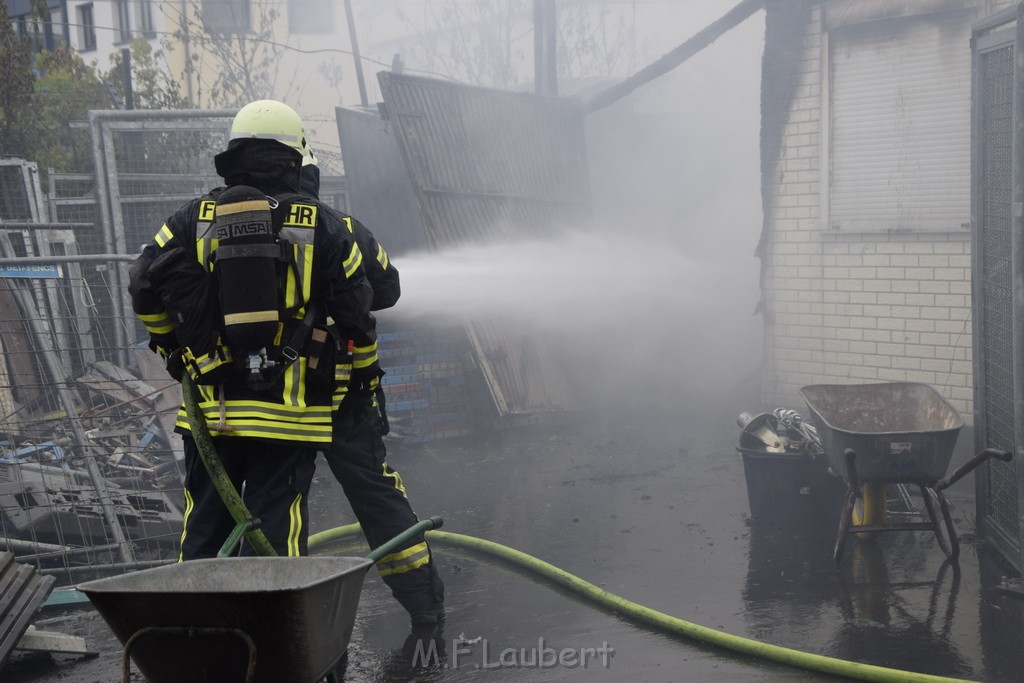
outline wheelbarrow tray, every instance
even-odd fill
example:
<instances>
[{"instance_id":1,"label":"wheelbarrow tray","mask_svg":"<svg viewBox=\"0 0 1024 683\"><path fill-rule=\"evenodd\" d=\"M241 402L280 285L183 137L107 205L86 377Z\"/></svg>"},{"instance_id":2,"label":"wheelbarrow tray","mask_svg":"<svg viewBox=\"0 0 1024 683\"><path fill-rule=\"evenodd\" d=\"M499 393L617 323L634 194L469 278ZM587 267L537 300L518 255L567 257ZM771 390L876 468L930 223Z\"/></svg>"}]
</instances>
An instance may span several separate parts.
<instances>
[{"instance_id":1,"label":"wheelbarrow tray","mask_svg":"<svg viewBox=\"0 0 1024 683\"><path fill-rule=\"evenodd\" d=\"M844 454L847 449L855 451L857 477L861 482L913 483L932 486L946 473L959 432L964 425L962 417L939 393L925 383L896 382L889 383L850 385L810 385L800 389L817 429L830 466L834 472L847 479L847 467Z\"/></svg>"},{"instance_id":2,"label":"wheelbarrow tray","mask_svg":"<svg viewBox=\"0 0 1024 683\"><path fill-rule=\"evenodd\" d=\"M122 644L145 629L130 646L131 657L148 682L213 681L228 683L245 679L250 647L236 632L227 633L216 629L237 629L252 639L256 655L255 681L313 683L326 674L346 650L352 632L363 580L373 560L355 557L239 557L197 560L87 582L77 587L86 594Z\"/></svg>"}]
</instances>

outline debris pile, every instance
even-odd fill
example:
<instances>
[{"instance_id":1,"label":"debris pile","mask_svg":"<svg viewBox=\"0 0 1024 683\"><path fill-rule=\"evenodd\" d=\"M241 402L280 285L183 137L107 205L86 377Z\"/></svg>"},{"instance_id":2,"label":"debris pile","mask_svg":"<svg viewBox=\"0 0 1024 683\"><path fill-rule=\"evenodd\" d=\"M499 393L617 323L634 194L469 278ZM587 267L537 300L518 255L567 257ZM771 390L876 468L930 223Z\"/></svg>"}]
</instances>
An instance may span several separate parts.
<instances>
[{"instance_id":1,"label":"debris pile","mask_svg":"<svg viewBox=\"0 0 1024 683\"><path fill-rule=\"evenodd\" d=\"M737 417L737 424L741 427L740 448L769 453L802 453L812 458L822 455L824 451L816 428L804 420L802 416L794 410L780 407L771 412L754 415L744 412Z\"/></svg>"},{"instance_id":2,"label":"debris pile","mask_svg":"<svg viewBox=\"0 0 1024 683\"><path fill-rule=\"evenodd\" d=\"M31 416L19 415L15 430L0 432L0 550L13 551L19 561L29 561L45 566L70 566L96 560L96 552L123 546L119 541L129 541L135 555L143 554L156 559L172 552L181 529L182 515L172 496L181 495L180 453L175 452L170 436L181 389L170 378L149 384L127 370L106 361L96 361L68 380L75 402L73 415L61 409ZM121 529L111 529L113 519Z\"/></svg>"}]
</instances>

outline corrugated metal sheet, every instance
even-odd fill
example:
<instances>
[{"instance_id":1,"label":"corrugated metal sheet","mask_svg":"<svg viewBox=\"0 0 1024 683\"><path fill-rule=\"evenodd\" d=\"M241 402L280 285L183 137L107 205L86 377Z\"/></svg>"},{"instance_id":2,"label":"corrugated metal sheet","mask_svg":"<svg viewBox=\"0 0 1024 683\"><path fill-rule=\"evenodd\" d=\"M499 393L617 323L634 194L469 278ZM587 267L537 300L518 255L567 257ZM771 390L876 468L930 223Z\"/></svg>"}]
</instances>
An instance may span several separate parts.
<instances>
[{"instance_id":1,"label":"corrugated metal sheet","mask_svg":"<svg viewBox=\"0 0 1024 683\"><path fill-rule=\"evenodd\" d=\"M53 586L55 579L51 576L41 576L30 566L16 563L12 552L0 552L0 668L21 639L39 608L43 605Z\"/></svg>"},{"instance_id":2,"label":"corrugated metal sheet","mask_svg":"<svg viewBox=\"0 0 1024 683\"><path fill-rule=\"evenodd\" d=\"M426 240L413 188L394 134L379 115L346 108L336 108L336 116L351 205L351 213L370 229L392 255L426 249Z\"/></svg>"},{"instance_id":3,"label":"corrugated metal sheet","mask_svg":"<svg viewBox=\"0 0 1024 683\"><path fill-rule=\"evenodd\" d=\"M387 119L395 132L418 199L428 243L434 249L467 244L486 244L548 236L554 231L581 224L591 214L582 106L574 100L482 88L384 72L379 75ZM528 337L511 322L497 319L470 321L466 326L479 364L501 415L567 409L572 401L565 382L560 377L565 365L558 357L558 350Z\"/></svg>"}]
</instances>

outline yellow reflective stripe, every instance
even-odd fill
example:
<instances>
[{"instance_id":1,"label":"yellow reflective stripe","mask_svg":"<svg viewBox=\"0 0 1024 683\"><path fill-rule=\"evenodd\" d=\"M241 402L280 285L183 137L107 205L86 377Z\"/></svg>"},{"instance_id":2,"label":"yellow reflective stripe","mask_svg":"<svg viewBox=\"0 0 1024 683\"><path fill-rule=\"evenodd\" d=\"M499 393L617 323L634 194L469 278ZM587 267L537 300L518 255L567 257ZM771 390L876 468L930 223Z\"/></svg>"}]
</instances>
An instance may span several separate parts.
<instances>
[{"instance_id":1,"label":"yellow reflective stripe","mask_svg":"<svg viewBox=\"0 0 1024 683\"><path fill-rule=\"evenodd\" d=\"M200 405L208 404L210 402L216 400L215 391L216 387L208 385L197 385L196 387L200 395ZM186 351L188 350L186 346Z\"/></svg>"},{"instance_id":2,"label":"yellow reflective stripe","mask_svg":"<svg viewBox=\"0 0 1024 683\"><path fill-rule=\"evenodd\" d=\"M407 572L429 563L430 559L429 548L424 541L403 551L385 556L377 564L379 575L385 576Z\"/></svg>"},{"instance_id":3,"label":"yellow reflective stripe","mask_svg":"<svg viewBox=\"0 0 1024 683\"><path fill-rule=\"evenodd\" d=\"M377 346L376 341L370 345L361 347L357 346L353 348L353 367L359 369L368 367L378 360Z\"/></svg>"},{"instance_id":4,"label":"yellow reflective stripe","mask_svg":"<svg viewBox=\"0 0 1024 683\"><path fill-rule=\"evenodd\" d=\"M214 238L196 238L196 250L197 260L206 266L212 273L213 265L211 261L211 254L219 246L219 240Z\"/></svg>"},{"instance_id":5,"label":"yellow reflective stripe","mask_svg":"<svg viewBox=\"0 0 1024 683\"><path fill-rule=\"evenodd\" d=\"M388 255L381 245L378 244L377 260L380 264L385 271L388 267L389 261Z\"/></svg>"},{"instance_id":6,"label":"yellow reflective stripe","mask_svg":"<svg viewBox=\"0 0 1024 683\"><path fill-rule=\"evenodd\" d=\"M362 255L357 243L353 243L350 253L343 263L343 268L346 279L352 277L357 269L359 268L362 262Z\"/></svg>"},{"instance_id":7,"label":"yellow reflective stripe","mask_svg":"<svg viewBox=\"0 0 1024 683\"><path fill-rule=\"evenodd\" d=\"M144 325L149 333L158 335L171 333L175 328L175 324L168 324L162 326Z\"/></svg>"},{"instance_id":8,"label":"yellow reflective stripe","mask_svg":"<svg viewBox=\"0 0 1024 683\"><path fill-rule=\"evenodd\" d=\"M290 308L301 305L303 302L298 300L295 269L291 268L287 268L285 282L285 297L286 307ZM294 263L299 264L300 248L299 244L292 245L293 252L292 256Z\"/></svg>"},{"instance_id":9,"label":"yellow reflective stripe","mask_svg":"<svg viewBox=\"0 0 1024 683\"><path fill-rule=\"evenodd\" d=\"M301 506L302 494L298 493L289 510L289 532L287 544L288 557L296 557L300 555L300 547L299 540L301 535L302 523Z\"/></svg>"},{"instance_id":10,"label":"yellow reflective stripe","mask_svg":"<svg viewBox=\"0 0 1024 683\"><path fill-rule=\"evenodd\" d=\"M335 365L334 379L335 377L335 389L332 395L332 403L335 408L339 407L347 394L352 372L352 367L351 363L339 363Z\"/></svg>"},{"instance_id":11,"label":"yellow reflective stripe","mask_svg":"<svg viewBox=\"0 0 1024 683\"><path fill-rule=\"evenodd\" d=\"M240 313L225 314L223 317L225 325L278 321L278 310L266 310L264 311L255 311Z\"/></svg>"},{"instance_id":12,"label":"yellow reflective stripe","mask_svg":"<svg viewBox=\"0 0 1024 683\"><path fill-rule=\"evenodd\" d=\"M339 408L344 400L347 394L348 389L347 385L345 385L336 389L332 395L332 405L335 410Z\"/></svg>"},{"instance_id":13,"label":"yellow reflective stripe","mask_svg":"<svg viewBox=\"0 0 1024 683\"><path fill-rule=\"evenodd\" d=\"M330 443L332 439L332 429L330 424L314 426L307 426L288 423L274 423L256 420L244 421L228 419L227 424L232 429L221 432L212 428L215 424L219 423L219 415L208 419L209 432L218 436L231 437L248 437L263 438L290 442L324 444ZM187 419L183 412L179 412L175 424L176 428L186 431L191 431Z\"/></svg>"},{"instance_id":14,"label":"yellow reflective stripe","mask_svg":"<svg viewBox=\"0 0 1024 683\"><path fill-rule=\"evenodd\" d=\"M194 501L188 488L184 488L185 508L183 515L183 528L180 539L179 549L178 562L183 562L184 560L182 549L186 538L189 519L194 507Z\"/></svg>"},{"instance_id":15,"label":"yellow reflective stripe","mask_svg":"<svg viewBox=\"0 0 1024 683\"><path fill-rule=\"evenodd\" d=\"M379 560L380 563L395 563L428 549L427 542L421 542L417 544L400 551L386 555Z\"/></svg>"},{"instance_id":16,"label":"yellow reflective stripe","mask_svg":"<svg viewBox=\"0 0 1024 683\"><path fill-rule=\"evenodd\" d=\"M182 354L183 360L199 375L205 374L225 364L233 362L232 356L228 347L220 347L209 353L196 357L192 353L190 347L185 347ZM218 352L219 349L223 354ZM190 371L190 375L194 374Z\"/></svg>"},{"instance_id":17,"label":"yellow reflective stripe","mask_svg":"<svg viewBox=\"0 0 1024 683\"><path fill-rule=\"evenodd\" d=\"M216 208L216 214L222 216L229 215L246 211L269 211L270 207L269 203L266 199L260 200L259 199L229 204L222 204Z\"/></svg>"},{"instance_id":18,"label":"yellow reflective stripe","mask_svg":"<svg viewBox=\"0 0 1024 683\"><path fill-rule=\"evenodd\" d=\"M382 473L385 478L389 478L393 480L393 486L407 498L407 492L400 474L395 470L391 469L385 460L382 464Z\"/></svg>"},{"instance_id":19,"label":"yellow reflective stripe","mask_svg":"<svg viewBox=\"0 0 1024 683\"><path fill-rule=\"evenodd\" d=\"M229 413L243 417L253 417L313 424L325 420L329 422L331 412L329 407L316 405L308 406L292 406L266 401L233 399L224 401L225 408ZM200 408L209 415L219 415L220 402L216 400L200 401Z\"/></svg>"},{"instance_id":20,"label":"yellow reflective stripe","mask_svg":"<svg viewBox=\"0 0 1024 683\"><path fill-rule=\"evenodd\" d=\"M284 374L284 386L282 398L285 405L298 407L302 408L306 406L305 398L305 394L302 390L306 383L306 363L301 363L298 360L289 366Z\"/></svg>"},{"instance_id":21,"label":"yellow reflective stripe","mask_svg":"<svg viewBox=\"0 0 1024 683\"><path fill-rule=\"evenodd\" d=\"M303 303L310 301L311 295L311 286L313 267L313 262L314 248L312 244L302 245L302 258L300 262L299 270L302 281L302 289Z\"/></svg>"},{"instance_id":22,"label":"yellow reflective stripe","mask_svg":"<svg viewBox=\"0 0 1024 683\"><path fill-rule=\"evenodd\" d=\"M150 334L166 334L174 330L176 325L167 312L166 311L156 314L139 314L138 316Z\"/></svg>"},{"instance_id":23,"label":"yellow reflective stripe","mask_svg":"<svg viewBox=\"0 0 1024 683\"><path fill-rule=\"evenodd\" d=\"M344 216L343 219L350 233L354 234L354 228L352 220L350 216Z\"/></svg>"},{"instance_id":24,"label":"yellow reflective stripe","mask_svg":"<svg viewBox=\"0 0 1024 683\"><path fill-rule=\"evenodd\" d=\"M430 557L429 553L427 553L413 562L407 565L392 568L383 566L378 564L379 575L383 577L407 572L427 564L430 562Z\"/></svg>"},{"instance_id":25,"label":"yellow reflective stripe","mask_svg":"<svg viewBox=\"0 0 1024 683\"><path fill-rule=\"evenodd\" d=\"M165 223L154 237L154 241L158 247L162 248L173 238L173 234L167 225Z\"/></svg>"}]
</instances>

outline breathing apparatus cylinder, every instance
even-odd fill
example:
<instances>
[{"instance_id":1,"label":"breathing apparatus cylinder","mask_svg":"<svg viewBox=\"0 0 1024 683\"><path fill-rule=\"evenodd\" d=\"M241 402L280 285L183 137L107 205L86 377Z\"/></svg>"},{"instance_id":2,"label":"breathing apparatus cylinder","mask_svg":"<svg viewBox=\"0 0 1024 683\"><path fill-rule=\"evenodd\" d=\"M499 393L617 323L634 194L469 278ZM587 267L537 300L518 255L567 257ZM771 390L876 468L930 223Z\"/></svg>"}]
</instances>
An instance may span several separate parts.
<instances>
[{"instance_id":1,"label":"breathing apparatus cylinder","mask_svg":"<svg viewBox=\"0 0 1024 683\"><path fill-rule=\"evenodd\" d=\"M214 271L218 281L225 336L230 346L245 356L265 355L265 349L273 345L279 331L280 320L277 285L277 265L281 251L274 232L270 201L264 193L249 186L235 186L225 190L216 200L214 235L218 241Z\"/></svg>"}]
</instances>

